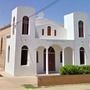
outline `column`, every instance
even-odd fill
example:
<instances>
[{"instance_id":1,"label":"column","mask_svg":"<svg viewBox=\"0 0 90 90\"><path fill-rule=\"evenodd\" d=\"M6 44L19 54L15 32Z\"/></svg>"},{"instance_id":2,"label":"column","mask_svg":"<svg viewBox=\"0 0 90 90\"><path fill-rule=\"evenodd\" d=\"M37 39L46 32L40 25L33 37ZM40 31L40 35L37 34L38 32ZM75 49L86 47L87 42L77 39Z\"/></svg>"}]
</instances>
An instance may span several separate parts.
<instances>
[{"instance_id":1,"label":"column","mask_svg":"<svg viewBox=\"0 0 90 90\"><path fill-rule=\"evenodd\" d=\"M48 49L46 49L46 75L48 75L49 74L48 69Z\"/></svg>"},{"instance_id":2,"label":"column","mask_svg":"<svg viewBox=\"0 0 90 90\"><path fill-rule=\"evenodd\" d=\"M63 67L65 63L64 58L64 48L62 51L62 65Z\"/></svg>"},{"instance_id":3,"label":"column","mask_svg":"<svg viewBox=\"0 0 90 90\"><path fill-rule=\"evenodd\" d=\"M72 55L72 65L75 65L74 60L74 50L73 48Z\"/></svg>"},{"instance_id":4,"label":"column","mask_svg":"<svg viewBox=\"0 0 90 90\"><path fill-rule=\"evenodd\" d=\"M31 55L30 58L32 61L33 66L32 67L34 72L33 72L36 76L37 74L37 68L36 55L36 51L38 50L34 49L35 50L31 51L33 53L31 58ZM32 59L32 57L33 57L33 58Z\"/></svg>"}]
</instances>

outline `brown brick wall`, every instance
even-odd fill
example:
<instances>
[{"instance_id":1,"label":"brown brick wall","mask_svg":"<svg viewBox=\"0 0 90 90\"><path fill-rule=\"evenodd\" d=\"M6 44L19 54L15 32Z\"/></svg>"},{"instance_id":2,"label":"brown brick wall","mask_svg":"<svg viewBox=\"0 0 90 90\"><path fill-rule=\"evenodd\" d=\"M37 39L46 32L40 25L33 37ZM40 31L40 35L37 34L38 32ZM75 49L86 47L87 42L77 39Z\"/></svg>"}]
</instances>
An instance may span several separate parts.
<instances>
[{"instance_id":1,"label":"brown brick wall","mask_svg":"<svg viewBox=\"0 0 90 90\"><path fill-rule=\"evenodd\" d=\"M90 83L90 75L63 75L59 76L60 75L56 76L38 76L38 86L44 86L57 85L68 84L72 84L85 83Z\"/></svg>"},{"instance_id":2,"label":"brown brick wall","mask_svg":"<svg viewBox=\"0 0 90 90\"><path fill-rule=\"evenodd\" d=\"M11 29L11 27L9 25L8 27L2 28L0 30L0 68L3 68L4 70L5 64L5 60L6 54L5 56L6 52L6 36L9 35L10 35ZM1 38L3 38L2 51L1 53Z\"/></svg>"}]
</instances>

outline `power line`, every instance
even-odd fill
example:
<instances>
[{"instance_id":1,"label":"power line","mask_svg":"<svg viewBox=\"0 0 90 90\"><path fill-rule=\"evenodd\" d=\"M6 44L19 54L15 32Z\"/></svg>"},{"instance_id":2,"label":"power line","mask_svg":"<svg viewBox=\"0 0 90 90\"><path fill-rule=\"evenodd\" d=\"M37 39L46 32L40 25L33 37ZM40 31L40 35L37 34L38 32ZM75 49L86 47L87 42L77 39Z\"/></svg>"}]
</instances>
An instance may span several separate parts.
<instances>
[{"instance_id":1,"label":"power line","mask_svg":"<svg viewBox=\"0 0 90 90\"><path fill-rule=\"evenodd\" d=\"M40 13L41 12L46 10L57 3L59 0L54 0L54 1L50 3L38 11L29 16L29 18L30 18ZM21 21L17 21L16 24L17 24L23 20L19 20ZM11 26L12 26L12 25L11 24Z\"/></svg>"},{"instance_id":2,"label":"power line","mask_svg":"<svg viewBox=\"0 0 90 90\"><path fill-rule=\"evenodd\" d=\"M35 13L36 15L41 12L49 8L58 2L60 0L56 0L52 2L46 6L42 8L42 9Z\"/></svg>"},{"instance_id":3,"label":"power line","mask_svg":"<svg viewBox=\"0 0 90 90\"><path fill-rule=\"evenodd\" d=\"M54 0L54 1L50 3L44 7L42 8L38 11L29 16L29 18L30 18L40 13L41 12L46 10L57 3L59 0ZM22 22L22 20L18 21L15 23L15 25L16 27L18 23ZM23 42L21 35L20 37L22 42ZM20 33L20 31L18 29L17 31ZM14 24L10 25L13 26L13 25Z\"/></svg>"}]
</instances>

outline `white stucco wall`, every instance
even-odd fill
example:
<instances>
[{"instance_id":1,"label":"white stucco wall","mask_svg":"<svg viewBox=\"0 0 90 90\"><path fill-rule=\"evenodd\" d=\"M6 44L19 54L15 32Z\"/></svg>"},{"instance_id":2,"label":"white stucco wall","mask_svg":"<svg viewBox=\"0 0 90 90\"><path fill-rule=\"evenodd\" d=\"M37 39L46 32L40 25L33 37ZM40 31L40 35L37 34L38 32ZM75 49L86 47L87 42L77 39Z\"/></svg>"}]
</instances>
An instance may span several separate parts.
<instances>
[{"instance_id":1,"label":"white stucco wall","mask_svg":"<svg viewBox=\"0 0 90 90\"><path fill-rule=\"evenodd\" d=\"M37 19L35 18L37 17L31 16L36 12L35 11L33 8L27 7L18 7L12 11L12 18L11 20L13 20L14 15L15 17L15 22L19 22L16 25L15 30L15 34L13 35L11 29L11 39L9 40L7 40L7 44L6 53L8 48L8 46L9 44L11 48L10 52L10 61L11 62L7 63L7 57L8 53L7 52L6 54L6 60L5 71L10 74L19 76L32 75L37 75L37 73L44 73L44 67L43 52L44 48L48 49L49 47L53 47L55 51L55 72L58 72L60 67L66 64L80 65L80 58L79 51L80 47L84 47L85 51L85 65L90 65L90 41L88 35L88 26L87 15L83 13L72 13L64 16L64 27L58 24L57 24L50 20L42 18ZM26 45L28 48L28 64L23 66L21 66L21 49L23 45ZM31 18L29 18L29 34L27 35L22 35L22 22L20 22L18 21L22 21L23 16L27 16ZM85 37L83 38L79 38L78 35L78 21L81 20L84 22L84 27ZM47 26L51 26L51 36L47 36ZM60 62L60 51L62 51L64 55L63 56L63 60L61 64ZM37 50L39 55L38 58L39 62L37 64L36 59L36 52ZM65 47L66 48L68 47L72 48L72 55L70 50L65 51ZM44 29L44 34L42 37L42 29ZM54 36L54 30L56 30L56 36ZM12 25L12 21L11 22Z\"/></svg>"},{"instance_id":2,"label":"white stucco wall","mask_svg":"<svg viewBox=\"0 0 90 90\"><path fill-rule=\"evenodd\" d=\"M64 27L67 31L67 39L70 40L74 40L74 20L73 13L69 14L64 16Z\"/></svg>"},{"instance_id":3,"label":"white stucco wall","mask_svg":"<svg viewBox=\"0 0 90 90\"><path fill-rule=\"evenodd\" d=\"M56 39L65 40L66 38L66 31L63 27L54 25L52 24L47 24L45 25L41 26L43 25L39 26L38 25L36 31L37 29L37 34L38 38L43 39ZM50 26L51 26L51 35L49 37L47 34L47 27ZM42 29L44 29L44 35L42 35ZM56 30L56 36L54 36L54 30Z\"/></svg>"}]
</instances>

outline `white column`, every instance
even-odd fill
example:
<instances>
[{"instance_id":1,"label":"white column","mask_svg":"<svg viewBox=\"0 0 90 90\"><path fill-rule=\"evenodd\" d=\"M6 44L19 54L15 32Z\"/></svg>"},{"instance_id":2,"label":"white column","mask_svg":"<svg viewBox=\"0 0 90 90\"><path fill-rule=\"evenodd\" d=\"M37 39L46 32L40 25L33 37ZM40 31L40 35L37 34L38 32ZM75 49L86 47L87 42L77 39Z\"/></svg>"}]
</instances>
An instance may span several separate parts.
<instances>
[{"instance_id":1,"label":"white column","mask_svg":"<svg viewBox=\"0 0 90 90\"><path fill-rule=\"evenodd\" d=\"M48 75L49 74L48 69L48 49L46 49L46 74Z\"/></svg>"},{"instance_id":2,"label":"white column","mask_svg":"<svg viewBox=\"0 0 90 90\"><path fill-rule=\"evenodd\" d=\"M87 54L85 50L84 52L84 64L87 65L86 59L87 61Z\"/></svg>"},{"instance_id":3,"label":"white column","mask_svg":"<svg viewBox=\"0 0 90 90\"><path fill-rule=\"evenodd\" d=\"M72 52L72 64L75 65L74 60L74 49Z\"/></svg>"},{"instance_id":4,"label":"white column","mask_svg":"<svg viewBox=\"0 0 90 90\"><path fill-rule=\"evenodd\" d=\"M62 65L63 67L65 63L64 58L64 48L62 51Z\"/></svg>"},{"instance_id":5,"label":"white column","mask_svg":"<svg viewBox=\"0 0 90 90\"><path fill-rule=\"evenodd\" d=\"M32 54L32 57L30 56L30 59L32 60L33 68L34 70L33 69L35 75L37 75L36 49L33 50L33 54ZM30 53L30 52L29 52ZM33 58L32 58L33 57Z\"/></svg>"}]
</instances>

